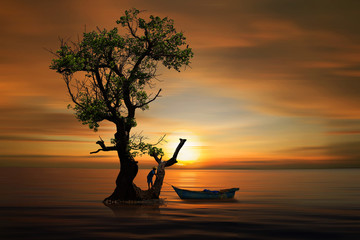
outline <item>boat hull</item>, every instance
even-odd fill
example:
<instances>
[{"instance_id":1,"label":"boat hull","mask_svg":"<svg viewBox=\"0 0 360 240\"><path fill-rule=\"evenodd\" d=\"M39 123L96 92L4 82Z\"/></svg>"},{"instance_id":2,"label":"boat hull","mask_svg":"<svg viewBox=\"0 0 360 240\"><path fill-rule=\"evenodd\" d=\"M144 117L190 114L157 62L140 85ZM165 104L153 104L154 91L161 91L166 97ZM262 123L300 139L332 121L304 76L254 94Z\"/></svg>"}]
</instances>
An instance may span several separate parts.
<instances>
[{"instance_id":1,"label":"boat hull","mask_svg":"<svg viewBox=\"0 0 360 240\"><path fill-rule=\"evenodd\" d=\"M225 190L215 191L193 191L182 189L172 186L175 191L181 199L229 199L234 198L235 192L239 190L239 188L234 188Z\"/></svg>"}]
</instances>

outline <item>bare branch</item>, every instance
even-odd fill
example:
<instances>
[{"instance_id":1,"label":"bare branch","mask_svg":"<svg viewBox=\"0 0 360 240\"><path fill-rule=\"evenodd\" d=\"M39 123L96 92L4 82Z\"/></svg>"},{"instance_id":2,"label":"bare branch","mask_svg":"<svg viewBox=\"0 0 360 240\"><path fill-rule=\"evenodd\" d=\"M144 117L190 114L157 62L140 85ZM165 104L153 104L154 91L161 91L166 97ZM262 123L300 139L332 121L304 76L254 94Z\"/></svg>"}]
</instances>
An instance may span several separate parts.
<instances>
[{"instance_id":1,"label":"bare branch","mask_svg":"<svg viewBox=\"0 0 360 240\"><path fill-rule=\"evenodd\" d=\"M117 116L116 111L111 105L111 103L110 103L107 91L107 89L105 89L102 81L103 77L100 75L99 71L95 71L95 73L96 81L100 91L101 92L104 99L104 101L108 109L115 118Z\"/></svg>"},{"instance_id":2,"label":"bare branch","mask_svg":"<svg viewBox=\"0 0 360 240\"><path fill-rule=\"evenodd\" d=\"M164 134L158 141L157 143L151 145L155 146L162 142L163 141L164 141L165 136L166 138L166 134ZM166 141L165 140L165 142L166 142Z\"/></svg>"},{"instance_id":3,"label":"bare branch","mask_svg":"<svg viewBox=\"0 0 360 240\"><path fill-rule=\"evenodd\" d=\"M186 141L186 139L180 139L180 142L177 147L173 155L173 157L166 162L165 167L167 167L171 166L176 163L177 163L177 156L180 150Z\"/></svg>"},{"instance_id":4,"label":"bare branch","mask_svg":"<svg viewBox=\"0 0 360 240\"><path fill-rule=\"evenodd\" d=\"M161 162L162 157L158 158L158 156L156 155L152 155L152 158L153 156L155 160L159 165Z\"/></svg>"},{"instance_id":5,"label":"bare branch","mask_svg":"<svg viewBox=\"0 0 360 240\"><path fill-rule=\"evenodd\" d=\"M104 144L104 142L100 136L99 136L101 140L96 142L97 145L98 143L101 147L101 149L99 149L96 151L90 152L90 154L98 153L100 151L113 151L117 150L116 146L112 146L108 147Z\"/></svg>"},{"instance_id":6,"label":"bare branch","mask_svg":"<svg viewBox=\"0 0 360 240\"><path fill-rule=\"evenodd\" d=\"M134 30L130 24L129 20L128 22L127 20L127 25L132 36L141 41L142 41L140 37L136 35L136 29L134 32Z\"/></svg>"},{"instance_id":7,"label":"bare branch","mask_svg":"<svg viewBox=\"0 0 360 240\"><path fill-rule=\"evenodd\" d=\"M71 75L63 74L63 77L67 87L68 91L69 94L73 102L80 107L84 109L85 109L85 106L84 106L77 101L77 98L73 93L71 89L70 84L72 76Z\"/></svg>"},{"instance_id":8,"label":"bare branch","mask_svg":"<svg viewBox=\"0 0 360 240\"><path fill-rule=\"evenodd\" d=\"M50 49L43 47L43 49L56 57L59 57L59 55L51 49Z\"/></svg>"},{"instance_id":9,"label":"bare branch","mask_svg":"<svg viewBox=\"0 0 360 240\"><path fill-rule=\"evenodd\" d=\"M142 104L134 106L137 108L139 108L143 107L148 104L154 101L159 95L162 89L159 89L158 93L154 96L155 97L150 100Z\"/></svg>"}]
</instances>

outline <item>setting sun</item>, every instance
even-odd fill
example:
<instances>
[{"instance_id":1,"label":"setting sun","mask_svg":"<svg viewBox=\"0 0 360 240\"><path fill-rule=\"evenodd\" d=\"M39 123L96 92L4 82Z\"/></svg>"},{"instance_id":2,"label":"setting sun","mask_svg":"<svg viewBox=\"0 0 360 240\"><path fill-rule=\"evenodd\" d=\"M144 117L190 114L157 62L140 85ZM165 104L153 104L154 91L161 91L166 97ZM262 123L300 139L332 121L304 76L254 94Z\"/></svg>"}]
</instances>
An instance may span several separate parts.
<instances>
[{"instance_id":1,"label":"setting sun","mask_svg":"<svg viewBox=\"0 0 360 240\"><path fill-rule=\"evenodd\" d=\"M187 141L178 156L178 164L181 165L187 165L196 164L196 161L200 158L201 154L201 151L200 146L202 145L198 137L193 133L189 131L181 130L180 130L169 134L166 138L167 142L167 143L164 147L166 153L168 154L173 152L176 147L178 143L179 138L183 138L187 139Z\"/></svg>"}]
</instances>

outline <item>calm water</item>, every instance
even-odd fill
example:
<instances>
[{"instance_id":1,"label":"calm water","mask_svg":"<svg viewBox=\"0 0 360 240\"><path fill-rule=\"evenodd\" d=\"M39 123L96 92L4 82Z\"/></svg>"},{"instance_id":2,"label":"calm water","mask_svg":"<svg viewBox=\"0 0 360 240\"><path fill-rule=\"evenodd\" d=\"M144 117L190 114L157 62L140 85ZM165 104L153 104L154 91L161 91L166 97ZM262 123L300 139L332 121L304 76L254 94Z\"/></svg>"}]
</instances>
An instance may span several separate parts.
<instances>
[{"instance_id":1,"label":"calm water","mask_svg":"<svg viewBox=\"0 0 360 240\"><path fill-rule=\"evenodd\" d=\"M0 168L0 239L211 239L360 239L360 170L280 170L276 171L240 170L167 170L165 181L179 187L199 190L205 188L212 189L235 187L240 188L233 201L186 201L180 200L170 186L165 183L161 196L165 201L165 205L128 206L111 209L102 204L102 200L112 192L118 170L76 169ZM141 187L146 188L146 175L149 170L140 170L135 182Z\"/></svg>"}]
</instances>

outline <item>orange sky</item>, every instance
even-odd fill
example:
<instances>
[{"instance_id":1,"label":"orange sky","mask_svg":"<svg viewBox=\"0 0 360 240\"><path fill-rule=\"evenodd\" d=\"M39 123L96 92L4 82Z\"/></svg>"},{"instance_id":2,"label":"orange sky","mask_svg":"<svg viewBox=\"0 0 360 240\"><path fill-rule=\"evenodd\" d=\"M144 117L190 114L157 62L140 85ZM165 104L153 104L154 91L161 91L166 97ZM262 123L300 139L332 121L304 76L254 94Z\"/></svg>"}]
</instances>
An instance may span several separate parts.
<instances>
[{"instance_id":1,"label":"orange sky","mask_svg":"<svg viewBox=\"0 0 360 240\"><path fill-rule=\"evenodd\" d=\"M168 143L163 146L170 155L179 137L187 137L188 141L182 151L182 167L263 168L286 167L360 167L360 1L300 1L260 0L256 1L224 0L169 1L165 0L102 1L56 0L50 1L0 0L0 109L0 166L107 167L117 167L118 163L115 154L105 153L90 157L89 152L98 149L95 143L99 135L108 143L113 134L113 127L108 124L102 124L99 132L95 133L79 123L67 107L69 99L61 76L48 69L52 56L43 48L56 49L59 45L58 36L75 39L86 29L93 30L96 26L111 28L126 9L133 7L147 10L146 14L173 17L177 29L184 32L195 55L190 68L180 73L163 70L158 87L163 88L162 97L150 105L150 110L137 113L138 126L133 132L141 132L155 142L163 134L167 134ZM147 167L156 163L149 158L143 156L140 160L140 167Z\"/></svg>"}]
</instances>

